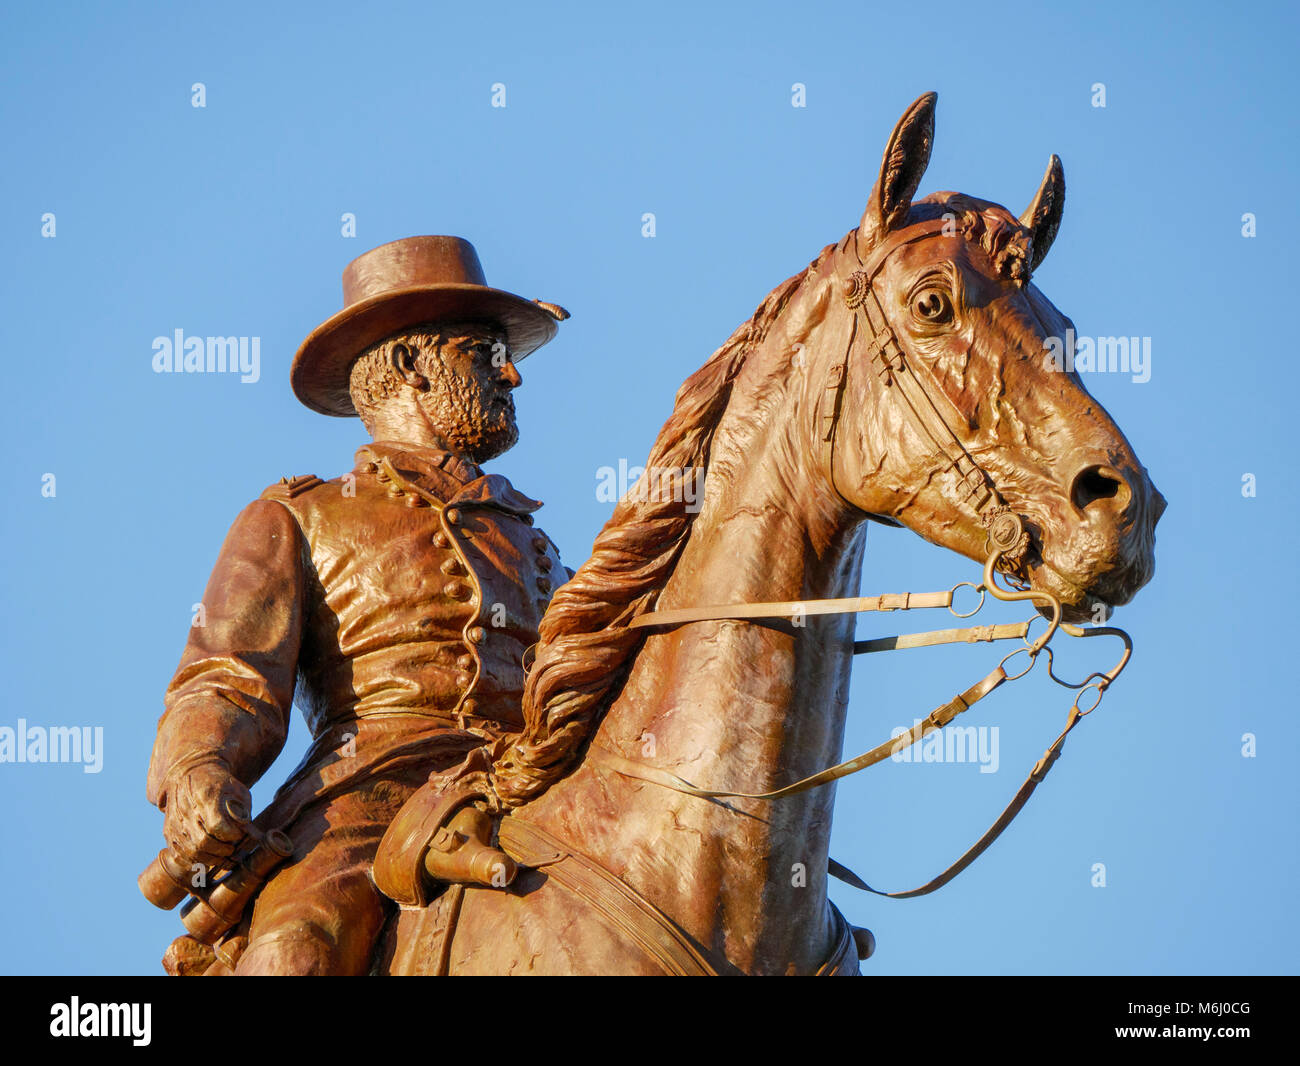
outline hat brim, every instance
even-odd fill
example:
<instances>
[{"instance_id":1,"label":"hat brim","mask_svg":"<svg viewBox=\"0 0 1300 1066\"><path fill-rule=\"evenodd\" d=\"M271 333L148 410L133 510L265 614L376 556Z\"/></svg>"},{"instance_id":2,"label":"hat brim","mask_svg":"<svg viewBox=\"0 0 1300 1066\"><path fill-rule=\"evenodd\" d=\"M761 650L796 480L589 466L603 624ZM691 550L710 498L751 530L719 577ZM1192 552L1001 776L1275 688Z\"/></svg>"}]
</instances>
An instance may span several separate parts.
<instances>
[{"instance_id":1,"label":"hat brim","mask_svg":"<svg viewBox=\"0 0 1300 1066\"><path fill-rule=\"evenodd\" d=\"M290 375L292 390L302 403L316 412L344 418L357 415L348 389L352 363L370 347L397 332L428 322L466 320L493 321L503 328L514 360L520 360L553 338L557 329L554 315L537 304L503 290L467 283L449 283L389 291L351 305L314 329L296 352Z\"/></svg>"}]
</instances>

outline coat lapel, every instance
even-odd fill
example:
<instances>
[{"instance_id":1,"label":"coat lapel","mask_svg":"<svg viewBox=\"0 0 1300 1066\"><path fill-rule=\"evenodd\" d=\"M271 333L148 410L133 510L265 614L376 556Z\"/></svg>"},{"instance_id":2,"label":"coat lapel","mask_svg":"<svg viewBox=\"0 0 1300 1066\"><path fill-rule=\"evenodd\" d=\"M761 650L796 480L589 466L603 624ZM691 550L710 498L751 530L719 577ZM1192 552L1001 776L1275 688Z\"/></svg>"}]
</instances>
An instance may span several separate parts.
<instances>
[{"instance_id":1,"label":"coat lapel","mask_svg":"<svg viewBox=\"0 0 1300 1066\"><path fill-rule=\"evenodd\" d=\"M496 474L487 474L462 487L450 502L455 504L478 503L492 505L515 514L531 514L543 506L542 502L530 498L516 490L504 476Z\"/></svg>"},{"instance_id":2,"label":"coat lapel","mask_svg":"<svg viewBox=\"0 0 1300 1066\"><path fill-rule=\"evenodd\" d=\"M457 504L476 504L494 506L514 514L531 514L541 507L542 503L518 492L504 476L497 474L485 474L475 465L445 451L387 442L378 442L361 447L356 454L357 470L378 459L386 458L402 476L411 480L432 496L449 506Z\"/></svg>"}]
</instances>

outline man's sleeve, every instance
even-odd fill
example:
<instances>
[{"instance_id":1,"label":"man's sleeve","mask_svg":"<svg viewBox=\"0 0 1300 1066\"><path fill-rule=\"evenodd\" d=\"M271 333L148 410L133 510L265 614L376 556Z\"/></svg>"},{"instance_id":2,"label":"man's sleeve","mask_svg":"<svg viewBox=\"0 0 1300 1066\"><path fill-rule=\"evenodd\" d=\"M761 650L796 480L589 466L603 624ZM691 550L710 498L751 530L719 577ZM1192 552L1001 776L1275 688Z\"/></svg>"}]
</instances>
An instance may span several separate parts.
<instances>
[{"instance_id":1,"label":"man's sleeve","mask_svg":"<svg viewBox=\"0 0 1300 1066\"><path fill-rule=\"evenodd\" d=\"M295 685L304 614L305 544L294 516L279 502L263 499L251 503L236 520L226 538L203 598L203 611L192 629L179 667L167 691L148 776L147 793L150 802L164 807L169 776L203 762L222 762L244 785L252 786L276 758L285 742Z\"/></svg>"}]
</instances>

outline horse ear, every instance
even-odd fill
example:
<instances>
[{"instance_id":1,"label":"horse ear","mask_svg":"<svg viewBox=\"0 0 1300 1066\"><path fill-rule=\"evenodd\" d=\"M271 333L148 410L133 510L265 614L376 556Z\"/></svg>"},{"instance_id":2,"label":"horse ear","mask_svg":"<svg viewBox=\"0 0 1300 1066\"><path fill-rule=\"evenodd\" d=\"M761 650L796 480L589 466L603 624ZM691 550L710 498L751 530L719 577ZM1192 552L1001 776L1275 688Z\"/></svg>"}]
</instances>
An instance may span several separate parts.
<instances>
[{"instance_id":1,"label":"horse ear","mask_svg":"<svg viewBox=\"0 0 1300 1066\"><path fill-rule=\"evenodd\" d=\"M1050 160L1040 186L1031 204L1020 217L1020 223L1031 232L1031 251L1030 272L1035 271L1044 259L1054 240L1061 222L1065 195L1065 186L1062 162L1054 153Z\"/></svg>"},{"instance_id":2,"label":"horse ear","mask_svg":"<svg viewBox=\"0 0 1300 1066\"><path fill-rule=\"evenodd\" d=\"M918 98L905 112L894 129L884 153L879 176L873 188L858 231L859 250L864 253L875 247L886 234L904 223L913 197L929 163L934 133L934 116L937 94L930 91Z\"/></svg>"}]
</instances>

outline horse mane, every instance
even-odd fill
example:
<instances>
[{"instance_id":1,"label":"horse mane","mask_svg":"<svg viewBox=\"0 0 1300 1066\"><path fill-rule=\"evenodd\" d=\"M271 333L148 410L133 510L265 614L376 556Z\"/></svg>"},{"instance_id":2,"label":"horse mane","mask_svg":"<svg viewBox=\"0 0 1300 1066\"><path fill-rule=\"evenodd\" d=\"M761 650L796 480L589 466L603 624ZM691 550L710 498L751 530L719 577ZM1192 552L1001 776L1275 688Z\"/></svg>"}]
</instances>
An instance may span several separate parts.
<instances>
[{"instance_id":1,"label":"horse mane","mask_svg":"<svg viewBox=\"0 0 1300 1066\"><path fill-rule=\"evenodd\" d=\"M516 807L539 795L569 771L603 714L618 695L646 635L644 630L628 630L627 624L650 608L672 573L692 530L698 496L685 484L707 471L715 432L726 411L740 370L808 275L835 249L829 244L809 266L770 292L751 317L679 388L672 413L658 435L647 460L643 479L654 478L651 492L629 491L595 540L591 556L556 593L541 622L535 658L526 680L522 706L525 726L493 766L493 785L503 807Z\"/></svg>"}]
</instances>

